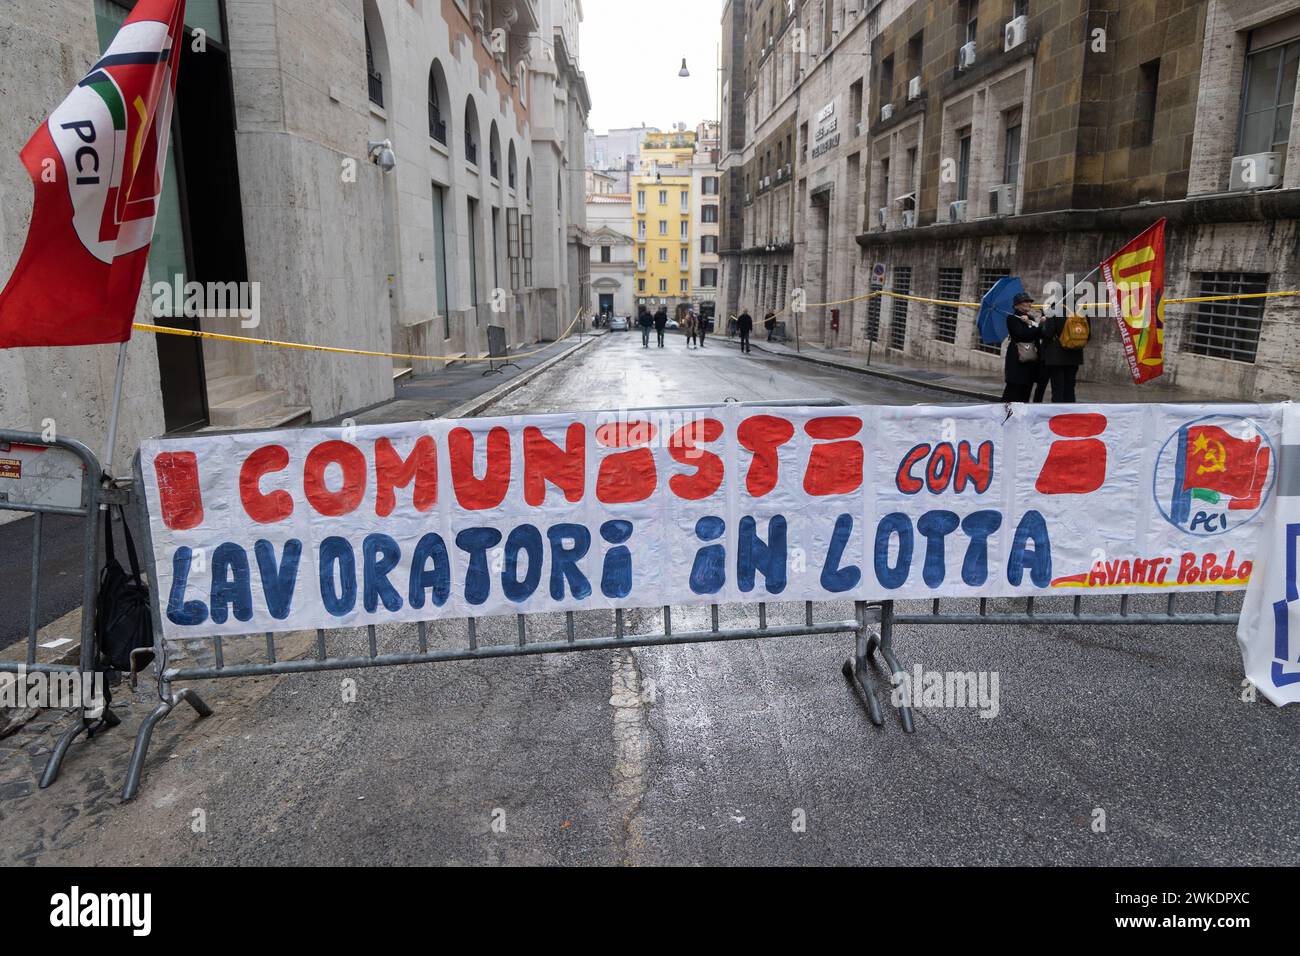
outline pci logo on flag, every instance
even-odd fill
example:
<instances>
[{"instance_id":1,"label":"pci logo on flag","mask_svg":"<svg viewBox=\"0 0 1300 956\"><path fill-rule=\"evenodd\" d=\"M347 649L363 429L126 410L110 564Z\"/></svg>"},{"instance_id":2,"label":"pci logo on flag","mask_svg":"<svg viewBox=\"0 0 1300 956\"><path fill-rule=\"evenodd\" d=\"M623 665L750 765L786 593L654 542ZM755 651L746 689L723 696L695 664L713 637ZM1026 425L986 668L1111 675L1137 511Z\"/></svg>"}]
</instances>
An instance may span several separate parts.
<instances>
[{"instance_id":1,"label":"pci logo on flag","mask_svg":"<svg viewBox=\"0 0 1300 956\"><path fill-rule=\"evenodd\" d=\"M184 0L139 0L103 56L36 130L20 154L34 188L33 208L26 241L11 277L0 292L0 348L100 344L126 341L130 336L161 195L183 30Z\"/></svg>"},{"instance_id":2,"label":"pci logo on flag","mask_svg":"<svg viewBox=\"0 0 1300 956\"><path fill-rule=\"evenodd\" d=\"M99 261L110 264L115 257L147 246L151 241L165 163L166 138L158 135L170 123L171 95L166 73L155 68L168 63L173 52L167 24L156 21L125 23L102 59L51 115L47 124L63 166L72 201L74 229L83 246ZM140 91L132 80L139 67L151 68L146 88ZM151 121L146 100L151 94L157 99L156 121Z\"/></svg>"},{"instance_id":3,"label":"pci logo on flag","mask_svg":"<svg viewBox=\"0 0 1300 956\"><path fill-rule=\"evenodd\" d=\"M1225 416L1214 416L1185 425L1166 442L1157 460L1154 489L1156 501L1166 519L1180 529L1201 536L1219 535L1252 519L1258 514L1271 490L1275 473L1274 453L1268 439L1250 419Z\"/></svg>"}]
</instances>

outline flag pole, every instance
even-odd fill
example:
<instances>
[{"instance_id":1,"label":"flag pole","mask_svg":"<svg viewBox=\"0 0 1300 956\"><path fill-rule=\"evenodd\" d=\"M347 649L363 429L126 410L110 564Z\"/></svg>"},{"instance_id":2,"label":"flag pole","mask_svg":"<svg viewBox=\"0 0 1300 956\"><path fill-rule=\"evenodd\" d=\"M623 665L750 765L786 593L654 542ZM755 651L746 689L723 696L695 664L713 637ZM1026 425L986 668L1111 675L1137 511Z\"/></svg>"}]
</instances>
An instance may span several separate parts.
<instances>
[{"instance_id":1,"label":"flag pole","mask_svg":"<svg viewBox=\"0 0 1300 956\"><path fill-rule=\"evenodd\" d=\"M1089 281L1089 279L1100 271L1102 265L1098 264L1086 275L1081 279L1075 282L1068 292L1062 298L1061 302L1059 303L1062 308L1066 308L1066 300L1070 299L1074 291Z\"/></svg>"},{"instance_id":2,"label":"flag pole","mask_svg":"<svg viewBox=\"0 0 1300 956\"><path fill-rule=\"evenodd\" d=\"M107 446L103 466L104 472L112 478L112 465L117 433L117 428L126 360L128 341L122 341L119 345L112 402L109 415Z\"/></svg>"}]
</instances>

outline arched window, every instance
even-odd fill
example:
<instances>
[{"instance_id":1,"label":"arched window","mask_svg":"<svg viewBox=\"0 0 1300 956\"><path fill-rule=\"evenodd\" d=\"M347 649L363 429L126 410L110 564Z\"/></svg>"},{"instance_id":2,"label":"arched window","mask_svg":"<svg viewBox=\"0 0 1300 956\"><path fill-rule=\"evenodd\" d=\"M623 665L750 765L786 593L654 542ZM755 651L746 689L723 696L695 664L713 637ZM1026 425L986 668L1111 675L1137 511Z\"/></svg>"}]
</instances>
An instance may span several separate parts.
<instances>
[{"instance_id":1,"label":"arched window","mask_svg":"<svg viewBox=\"0 0 1300 956\"><path fill-rule=\"evenodd\" d=\"M465 157L471 164L478 165L479 159L479 150L480 134L477 110L473 97L467 97L465 112Z\"/></svg>"},{"instance_id":2,"label":"arched window","mask_svg":"<svg viewBox=\"0 0 1300 956\"><path fill-rule=\"evenodd\" d=\"M488 152L489 152L489 172L492 179L500 180L500 138L496 121L492 120L490 128Z\"/></svg>"},{"instance_id":3,"label":"arched window","mask_svg":"<svg viewBox=\"0 0 1300 956\"><path fill-rule=\"evenodd\" d=\"M383 107L383 80L375 65L374 53L368 26L363 26L364 31L369 100L377 106Z\"/></svg>"},{"instance_id":4,"label":"arched window","mask_svg":"<svg viewBox=\"0 0 1300 956\"><path fill-rule=\"evenodd\" d=\"M389 60L387 54L385 31L374 0L364 0L363 9L363 32L365 48L368 93L369 101L380 108L385 107L384 78L389 72Z\"/></svg>"},{"instance_id":5,"label":"arched window","mask_svg":"<svg viewBox=\"0 0 1300 956\"><path fill-rule=\"evenodd\" d=\"M428 79L428 109L429 131L430 138L442 144L447 146L447 123L442 111L442 105L444 98L441 88L445 88L445 83L440 75L440 67L436 59L431 66Z\"/></svg>"},{"instance_id":6,"label":"arched window","mask_svg":"<svg viewBox=\"0 0 1300 956\"><path fill-rule=\"evenodd\" d=\"M508 187L513 190L517 188L517 158L515 145L512 139L508 149L508 165L507 169L508 181Z\"/></svg>"},{"instance_id":7,"label":"arched window","mask_svg":"<svg viewBox=\"0 0 1300 956\"><path fill-rule=\"evenodd\" d=\"M531 160L526 160L526 180L525 185L526 195L526 199L531 202L533 195L533 178L532 173Z\"/></svg>"}]
</instances>

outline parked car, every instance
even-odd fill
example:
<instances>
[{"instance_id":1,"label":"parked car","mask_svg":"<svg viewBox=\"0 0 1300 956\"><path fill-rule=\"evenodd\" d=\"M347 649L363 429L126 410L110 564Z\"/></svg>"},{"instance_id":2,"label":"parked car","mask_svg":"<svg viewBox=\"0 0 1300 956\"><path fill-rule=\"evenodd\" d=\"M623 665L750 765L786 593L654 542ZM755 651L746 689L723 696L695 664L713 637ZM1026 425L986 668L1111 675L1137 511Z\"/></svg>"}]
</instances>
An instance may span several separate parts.
<instances>
[{"instance_id":1,"label":"parked car","mask_svg":"<svg viewBox=\"0 0 1300 956\"><path fill-rule=\"evenodd\" d=\"M675 330L679 329L679 324L677 320L670 317L667 322L666 329L671 330Z\"/></svg>"},{"instance_id":2,"label":"parked car","mask_svg":"<svg viewBox=\"0 0 1300 956\"><path fill-rule=\"evenodd\" d=\"M615 315L610 318L609 323L609 329L611 332L618 331L627 331L630 327L629 319L625 316Z\"/></svg>"}]
</instances>

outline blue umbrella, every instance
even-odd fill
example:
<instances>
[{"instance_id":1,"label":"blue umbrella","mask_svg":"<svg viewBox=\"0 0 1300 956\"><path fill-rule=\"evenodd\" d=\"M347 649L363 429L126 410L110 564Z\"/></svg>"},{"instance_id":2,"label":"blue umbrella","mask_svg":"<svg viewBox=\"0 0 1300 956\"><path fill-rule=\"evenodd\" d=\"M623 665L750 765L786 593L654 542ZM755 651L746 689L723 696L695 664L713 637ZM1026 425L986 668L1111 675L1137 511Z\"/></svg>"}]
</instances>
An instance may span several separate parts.
<instances>
[{"instance_id":1,"label":"blue umbrella","mask_svg":"<svg viewBox=\"0 0 1300 956\"><path fill-rule=\"evenodd\" d=\"M982 343L992 345L999 345L1008 336L1007 317L1014 312L1013 304L1015 297L1025 291L1020 277L1009 276L1000 278L982 298L977 323L977 327Z\"/></svg>"}]
</instances>

